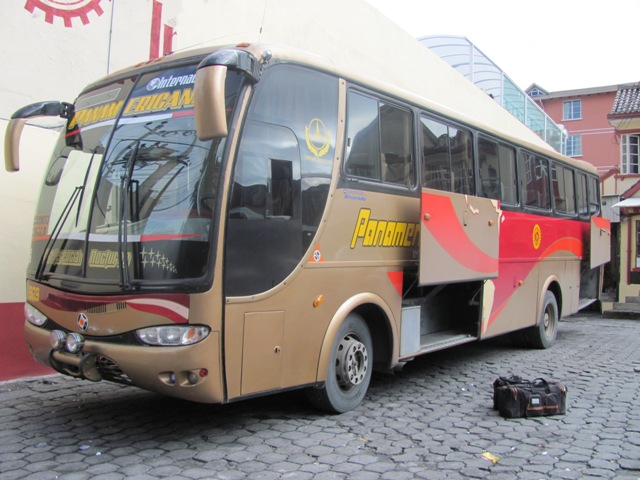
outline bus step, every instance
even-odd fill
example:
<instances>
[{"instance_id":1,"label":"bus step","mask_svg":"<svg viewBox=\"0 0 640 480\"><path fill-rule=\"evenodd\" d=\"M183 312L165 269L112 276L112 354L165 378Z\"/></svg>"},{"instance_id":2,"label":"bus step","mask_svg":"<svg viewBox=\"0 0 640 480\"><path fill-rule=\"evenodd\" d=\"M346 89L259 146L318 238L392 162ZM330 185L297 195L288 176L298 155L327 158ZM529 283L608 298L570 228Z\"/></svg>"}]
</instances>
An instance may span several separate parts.
<instances>
[{"instance_id":1,"label":"bus step","mask_svg":"<svg viewBox=\"0 0 640 480\"><path fill-rule=\"evenodd\" d=\"M421 336L420 347L419 353L422 354L436 351L454 346L476 341L478 337L468 334L448 332L438 332Z\"/></svg>"}]
</instances>

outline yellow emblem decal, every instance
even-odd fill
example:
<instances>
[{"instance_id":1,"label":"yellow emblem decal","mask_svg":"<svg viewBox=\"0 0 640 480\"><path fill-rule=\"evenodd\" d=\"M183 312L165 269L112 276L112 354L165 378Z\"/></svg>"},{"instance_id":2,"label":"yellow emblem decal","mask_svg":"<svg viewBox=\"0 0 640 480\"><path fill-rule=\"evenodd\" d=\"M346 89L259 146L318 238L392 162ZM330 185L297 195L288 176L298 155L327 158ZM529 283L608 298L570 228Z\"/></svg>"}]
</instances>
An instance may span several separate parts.
<instances>
[{"instance_id":1,"label":"yellow emblem decal","mask_svg":"<svg viewBox=\"0 0 640 480\"><path fill-rule=\"evenodd\" d=\"M532 235L532 241L534 249L538 250L541 244L542 235L541 228L538 224L535 224Z\"/></svg>"},{"instance_id":2,"label":"yellow emblem decal","mask_svg":"<svg viewBox=\"0 0 640 480\"><path fill-rule=\"evenodd\" d=\"M307 147L313 154L315 156L319 158L325 155L329 150L331 143L330 133L321 120L317 118L313 118L305 128L305 136Z\"/></svg>"}]
</instances>

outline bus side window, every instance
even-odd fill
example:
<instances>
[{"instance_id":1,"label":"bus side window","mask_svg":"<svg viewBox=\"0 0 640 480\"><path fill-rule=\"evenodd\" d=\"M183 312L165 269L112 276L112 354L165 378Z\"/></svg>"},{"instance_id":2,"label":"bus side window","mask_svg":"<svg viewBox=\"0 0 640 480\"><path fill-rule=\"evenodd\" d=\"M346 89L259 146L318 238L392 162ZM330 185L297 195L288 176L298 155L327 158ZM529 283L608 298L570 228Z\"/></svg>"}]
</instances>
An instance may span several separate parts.
<instances>
[{"instance_id":1,"label":"bus side window","mask_svg":"<svg viewBox=\"0 0 640 480\"><path fill-rule=\"evenodd\" d=\"M413 143L413 126L411 112L360 94L350 91L348 99L347 151L345 169L347 174L381 182L411 187L415 184L412 149Z\"/></svg>"},{"instance_id":2,"label":"bus side window","mask_svg":"<svg viewBox=\"0 0 640 480\"><path fill-rule=\"evenodd\" d=\"M589 214L592 216L598 214L600 210L599 197L598 184L598 180L593 177L588 177L588 194Z\"/></svg>"},{"instance_id":3,"label":"bus side window","mask_svg":"<svg viewBox=\"0 0 640 480\"><path fill-rule=\"evenodd\" d=\"M411 112L388 104L380 103L380 110L381 155L382 165L382 180L386 183L396 184L411 187L415 184L414 179L415 175L414 171L412 151L413 139L413 125Z\"/></svg>"},{"instance_id":4,"label":"bus side window","mask_svg":"<svg viewBox=\"0 0 640 480\"><path fill-rule=\"evenodd\" d=\"M480 180L479 195L488 198L498 199L507 204L512 205L517 205L517 194L515 158L515 152L513 148L482 137L478 139L479 163L479 174Z\"/></svg>"},{"instance_id":5,"label":"bus side window","mask_svg":"<svg viewBox=\"0 0 640 480\"><path fill-rule=\"evenodd\" d=\"M552 188L554 208L558 213L567 214L575 214L575 206L573 180L573 170L554 164L552 167Z\"/></svg>"},{"instance_id":6,"label":"bus side window","mask_svg":"<svg viewBox=\"0 0 640 480\"><path fill-rule=\"evenodd\" d=\"M524 174L520 182L520 187L523 197L523 202L525 206L548 210L550 207L548 162L546 160L527 153L521 152L519 156L520 169Z\"/></svg>"},{"instance_id":7,"label":"bus side window","mask_svg":"<svg viewBox=\"0 0 640 480\"><path fill-rule=\"evenodd\" d=\"M589 212L588 204L587 191L587 179L586 175L579 173L577 176L577 202L578 212L581 217L587 217Z\"/></svg>"},{"instance_id":8,"label":"bus side window","mask_svg":"<svg viewBox=\"0 0 640 480\"><path fill-rule=\"evenodd\" d=\"M449 127L451 167L454 192L464 194L470 195L474 194L474 180L473 161L472 138L471 133L453 127Z\"/></svg>"},{"instance_id":9,"label":"bus side window","mask_svg":"<svg viewBox=\"0 0 640 480\"><path fill-rule=\"evenodd\" d=\"M380 170L381 158L379 139L379 130L378 103L375 99L353 92L349 92L348 99L347 144L347 151L345 165L346 174L374 180L381 180L381 174Z\"/></svg>"},{"instance_id":10,"label":"bus side window","mask_svg":"<svg viewBox=\"0 0 640 480\"><path fill-rule=\"evenodd\" d=\"M474 194L474 177L472 139L471 133L426 117L421 117L422 181L423 187L449 191L465 194Z\"/></svg>"},{"instance_id":11,"label":"bus side window","mask_svg":"<svg viewBox=\"0 0 640 480\"><path fill-rule=\"evenodd\" d=\"M517 177L516 169L515 152L514 148L500 144L499 147L499 152L500 190L501 196L499 197L504 204L517 205L518 201L517 190Z\"/></svg>"},{"instance_id":12,"label":"bus side window","mask_svg":"<svg viewBox=\"0 0 640 480\"><path fill-rule=\"evenodd\" d=\"M498 155L498 145L497 143L481 137L478 141L479 161L479 170L480 182L479 195L488 198L501 199L500 188L501 181L499 172Z\"/></svg>"}]
</instances>

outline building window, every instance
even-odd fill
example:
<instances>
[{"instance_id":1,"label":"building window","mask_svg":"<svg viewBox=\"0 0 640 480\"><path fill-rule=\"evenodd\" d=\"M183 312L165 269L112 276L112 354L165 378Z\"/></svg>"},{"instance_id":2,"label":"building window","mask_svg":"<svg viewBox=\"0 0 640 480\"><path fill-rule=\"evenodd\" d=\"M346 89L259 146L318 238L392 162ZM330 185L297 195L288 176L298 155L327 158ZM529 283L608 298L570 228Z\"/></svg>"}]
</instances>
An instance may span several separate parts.
<instances>
[{"instance_id":1,"label":"building window","mask_svg":"<svg viewBox=\"0 0 640 480\"><path fill-rule=\"evenodd\" d=\"M621 170L623 174L633 174L640 173L639 166L639 157L640 135L638 134L632 135L626 134L621 136Z\"/></svg>"},{"instance_id":2,"label":"building window","mask_svg":"<svg viewBox=\"0 0 640 480\"><path fill-rule=\"evenodd\" d=\"M581 135L572 135L567 138L566 155L573 157L582 156L582 140Z\"/></svg>"},{"instance_id":3,"label":"building window","mask_svg":"<svg viewBox=\"0 0 640 480\"><path fill-rule=\"evenodd\" d=\"M582 118L581 111L581 99L571 100L563 102L563 120L573 120Z\"/></svg>"}]
</instances>

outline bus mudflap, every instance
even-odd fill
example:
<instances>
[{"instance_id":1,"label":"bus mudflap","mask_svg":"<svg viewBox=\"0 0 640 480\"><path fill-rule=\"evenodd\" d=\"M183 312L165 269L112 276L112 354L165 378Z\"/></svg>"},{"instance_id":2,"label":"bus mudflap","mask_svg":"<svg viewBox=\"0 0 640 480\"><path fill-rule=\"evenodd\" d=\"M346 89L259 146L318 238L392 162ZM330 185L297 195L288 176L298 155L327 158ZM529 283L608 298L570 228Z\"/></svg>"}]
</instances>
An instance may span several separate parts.
<instances>
[{"instance_id":1,"label":"bus mudflap","mask_svg":"<svg viewBox=\"0 0 640 480\"><path fill-rule=\"evenodd\" d=\"M609 220L601 217L591 217L590 234L590 267L591 269L604 264L610 261L611 224Z\"/></svg>"},{"instance_id":2,"label":"bus mudflap","mask_svg":"<svg viewBox=\"0 0 640 480\"><path fill-rule=\"evenodd\" d=\"M493 278L498 276L499 237L501 213L499 201L491 199L424 188L422 192L421 205L420 257L419 278L420 285L433 285L454 282L460 282Z\"/></svg>"}]
</instances>

